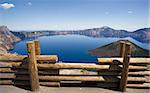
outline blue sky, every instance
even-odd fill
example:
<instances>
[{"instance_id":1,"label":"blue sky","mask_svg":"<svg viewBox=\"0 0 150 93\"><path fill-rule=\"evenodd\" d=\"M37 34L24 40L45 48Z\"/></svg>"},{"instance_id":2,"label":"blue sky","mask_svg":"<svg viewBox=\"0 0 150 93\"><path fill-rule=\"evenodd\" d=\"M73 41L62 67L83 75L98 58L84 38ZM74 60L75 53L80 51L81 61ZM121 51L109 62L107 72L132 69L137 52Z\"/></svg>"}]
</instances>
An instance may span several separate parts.
<instances>
[{"instance_id":1,"label":"blue sky","mask_svg":"<svg viewBox=\"0 0 150 93\"><path fill-rule=\"evenodd\" d=\"M148 27L150 27L149 22L150 16L149 12L150 0L0 0L1 7L0 8L0 25L4 25L8 26L11 30L71 30L84 29L98 27L107 26L111 27L115 29L123 29L131 31L141 28Z\"/></svg>"}]
</instances>

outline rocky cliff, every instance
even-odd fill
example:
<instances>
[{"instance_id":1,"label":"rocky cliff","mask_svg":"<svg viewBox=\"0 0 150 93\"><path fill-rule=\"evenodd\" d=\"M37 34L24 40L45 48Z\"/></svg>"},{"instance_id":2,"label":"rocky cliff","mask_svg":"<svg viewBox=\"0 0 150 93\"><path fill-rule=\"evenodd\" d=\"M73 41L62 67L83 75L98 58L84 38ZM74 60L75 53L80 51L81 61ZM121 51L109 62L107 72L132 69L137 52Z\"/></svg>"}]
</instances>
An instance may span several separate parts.
<instances>
[{"instance_id":1,"label":"rocky cliff","mask_svg":"<svg viewBox=\"0 0 150 93\"><path fill-rule=\"evenodd\" d=\"M13 48L15 46L13 44L21 40L20 38L16 36L12 33L10 31L7 27L8 26L0 26L0 52L6 52L8 50Z\"/></svg>"}]
</instances>

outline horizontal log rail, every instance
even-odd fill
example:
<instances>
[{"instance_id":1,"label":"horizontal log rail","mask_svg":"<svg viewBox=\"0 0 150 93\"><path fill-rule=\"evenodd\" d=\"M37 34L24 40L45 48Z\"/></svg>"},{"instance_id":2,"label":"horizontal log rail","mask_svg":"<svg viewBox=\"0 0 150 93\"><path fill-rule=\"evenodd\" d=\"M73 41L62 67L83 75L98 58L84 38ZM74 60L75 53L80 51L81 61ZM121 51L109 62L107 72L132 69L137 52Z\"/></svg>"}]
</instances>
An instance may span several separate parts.
<instances>
[{"instance_id":1,"label":"horizontal log rail","mask_svg":"<svg viewBox=\"0 0 150 93\"><path fill-rule=\"evenodd\" d=\"M39 76L40 81L41 80L56 81L90 81L105 82L119 82L119 78L108 77L94 76ZM137 77L139 78L135 77L129 77L128 80L128 82L150 82L145 79L146 78L140 77L141 78Z\"/></svg>"},{"instance_id":2,"label":"horizontal log rail","mask_svg":"<svg viewBox=\"0 0 150 93\"><path fill-rule=\"evenodd\" d=\"M130 64L150 64L150 58L130 58ZM122 63L123 62L123 58L99 58L97 59L100 64L101 62L104 63L111 63L114 64L112 62L116 61L114 60L121 62Z\"/></svg>"},{"instance_id":3,"label":"horizontal log rail","mask_svg":"<svg viewBox=\"0 0 150 93\"><path fill-rule=\"evenodd\" d=\"M15 83L11 80L0 80L0 85L13 85Z\"/></svg>"},{"instance_id":4,"label":"horizontal log rail","mask_svg":"<svg viewBox=\"0 0 150 93\"><path fill-rule=\"evenodd\" d=\"M57 82L39 82L40 85L43 86L55 87L59 87L61 85ZM31 85L27 82L21 83L22 82L17 82L15 83L14 84L14 85L23 86L28 86Z\"/></svg>"},{"instance_id":5,"label":"horizontal log rail","mask_svg":"<svg viewBox=\"0 0 150 93\"><path fill-rule=\"evenodd\" d=\"M94 70L104 70L102 69L107 70L108 70L108 69L111 70L121 70L121 67L120 69L118 68L114 69L109 69L109 68L109 65L102 65L92 64L78 63L71 63L73 64L69 63L57 63L53 64L38 64L38 68L41 69L79 69ZM129 66L129 69L132 70L148 70L147 67L143 66Z\"/></svg>"},{"instance_id":6,"label":"horizontal log rail","mask_svg":"<svg viewBox=\"0 0 150 93\"><path fill-rule=\"evenodd\" d=\"M0 58L0 62L21 62L26 58L27 58L26 54L25 56L20 56L22 57L18 56L12 57ZM57 55L36 55L36 59L39 61L58 61L58 59Z\"/></svg>"},{"instance_id":7,"label":"horizontal log rail","mask_svg":"<svg viewBox=\"0 0 150 93\"><path fill-rule=\"evenodd\" d=\"M111 64L122 64L123 60L123 58L99 58L97 59L99 64L105 64L103 65L108 64L108 65ZM58 59L57 55L35 55L37 56L37 60L42 61L58 61ZM150 64L150 58L130 58L130 64ZM16 57L16 59L12 58L6 59L0 59L0 62L10 62L16 64L16 62L22 62L23 60L24 59L28 57L26 56L22 56L24 57ZM83 63L81 62L85 63L85 61L64 61L62 62L66 63L64 62L69 63L75 62L73 63ZM117 61L118 59L119 62L113 63L113 61ZM91 61L90 63L95 63L95 61ZM122 63L119 63L120 61ZM87 63L90 61L86 62Z\"/></svg>"},{"instance_id":8,"label":"horizontal log rail","mask_svg":"<svg viewBox=\"0 0 150 93\"><path fill-rule=\"evenodd\" d=\"M111 78L107 79L109 78L105 79L103 77L97 76L39 76L39 79L42 80L55 81L91 81L104 82L104 81L107 82L119 82L119 79L114 78L114 79Z\"/></svg>"},{"instance_id":9,"label":"horizontal log rail","mask_svg":"<svg viewBox=\"0 0 150 93\"><path fill-rule=\"evenodd\" d=\"M58 59L57 55L36 55L36 59L39 61L54 61L54 62L58 61Z\"/></svg>"},{"instance_id":10,"label":"horizontal log rail","mask_svg":"<svg viewBox=\"0 0 150 93\"><path fill-rule=\"evenodd\" d=\"M5 62L13 62L11 61L16 62L22 62L23 60L24 59L28 57L26 56L22 56L24 55L20 56L16 56L18 55L13 56L11 55L12 56L8 55L3 55L5 56L0 56L0 61Z\"/></svg>"},{"instance_id":11,"label":"horizontal log rail","mask_svg":"<svg viewBox=\"0 0 150 93\"><path fill-rule=\"evenodd\" d=\"M15 79L16 76L14 75L0 75L0 79Z\"/></svg>"},{"instance_id":12,"label":"horizontal log rail","mask_svg":"<svg viewBox=\"0 0 150 93\"><path fill-rule=\"evenodd\" d=\"M14 71L9 68L0 68L0 73L13 73Z\"/></svg>"},{"instance_id":13,"label":"horizontal log rail","mask_svg":"<svg viewBox=\"0 0 150 93\"><path fill-rule=\"evenodd\" d=\"M57 75L50 76L42 75L44 76L39 75L39 80L42 81L50 81L54 82L61 81L89 81L102 82L112 82L110 81L111 79L113 83L114 82L118 82L114 80L120 80L120 77L116 78L109 76L104 77L106 76L81 76L83 75L79 76L73 76L69 75L71 76L66 75L62 75L56 76ZM150 83L149 79L148 81L145 77L128 77L128 82L131 83L135 82L136 83L141 83L139 82L144 83ZM28 81L29 79L29 77L23 76L22 77L20 76L18 77L14 77L15 80L24 81ZM98 78L98 81L97 80Z\"/></svg>"},{"instance_id":14,"label":"horizontal log rail","mask_svg":"<svg viewBox=\"0 0 150 93\"><path fill-rule=\"evenodd\" d=\"M141 88L144 89L142 88L150 89L150 84L149 83L145 83L143 84L127 84L127 88L135 88L139 89Z\"/></svg>"},{"instance_id":15,"label":"horizontal log rail","mask_svg":"<svg viewBox=\"0 0 150 93\"><path fill-rule=\"evenodd\" d=\"M30 85L29 82L24 81L22 82L15 82L15 83L11 80L1 80L0 83L0 85L14 85L25 86L29 86ZM57 82L40 82L40 85L43 86L48 86L57 87L61 85Z\"/></svg>"},{"instance_id":16,"label":"horizontal log rail","mask_svg":"<svg viewBox=\"0 0 150 93\"><path fill-rule=\"evenodd\" d=\"M105 72L101 72L98 74L90 74L90 76L95 76L93 75L98 76L98 75L101 76L120 76L121 73L118 73L118 71L109 71L111 72L107 71ZM129 71L128 76L150 76L150 71L140 71L136 72L130 72ZM6 71L8 70L1 72L0 73L15 73L17 75L27 75L30 74L26 71L16 72L18 71ZM41 75L53 75L56 74L52 72L38 71L38 74ZM68 74L61 74L61 73L58 75L81 75L79 76L85 75L86 77L86 74L78 74L74 73Z\"/></svg>"},{"instance_id":17,"label":"horizontal log rail","mask_svg":"<svg viewBox=\"0 0 150 93\"><path fill-rule=\"evenodd\" d=\"M60 75L58 76L39 76L39 80L42 81L46 81L44 82L49 81L50 83L50 81L54 82L61 81L88 81L103 82L112 82L110 83L115 82L119 82L120 81L120 77L116 78L109 76L105 77L101 76L69 76L61 75L63 76ZM126 81L130 82L134 83L132 82L139 83L150 83L149 79L148 81L145 77L128 77L128 80ZM21 77L16 77L15 80L24 81L28 81L29 79L29 77L25 76Z\"/></svg>"},{"instance_id":18,"label":"horizontal log rail","mask_svg":"<svg viewBox=\"0 0 150 93\"><path fill-rule=\"evenodd\" d=\"M38 71L38 74L41 75L55 75L57 73L53 71ZM26 71L21 71L23 72L15 72L15 75L26 75L30 74Z\"/></svg>"},{"instance_id":19,"label":"horizontal log rail","mask_svg":"<svg viewBox=\"0 0 150 93\"><path fill-rule=\"evenodd\" d=\"M44 70L48 69L46 70L57 69L78 69L93 70L102 71L109 72L116 71L120 72L121 71L121 67L118 67L113 69L109 69L109 65L103 65L89 64L72 64L60 63L57 63L53 64L39 64L37 65L39 70L43 70L46 69ZM150 69L146 68L148 67L140 66L129 66L129 70L130 72L137 71L150 71ZM25 70L29 69L25 66L19 67L21 66L17 67L13 67L14 70L20 69Z\"/></svg>"}]
</instances>

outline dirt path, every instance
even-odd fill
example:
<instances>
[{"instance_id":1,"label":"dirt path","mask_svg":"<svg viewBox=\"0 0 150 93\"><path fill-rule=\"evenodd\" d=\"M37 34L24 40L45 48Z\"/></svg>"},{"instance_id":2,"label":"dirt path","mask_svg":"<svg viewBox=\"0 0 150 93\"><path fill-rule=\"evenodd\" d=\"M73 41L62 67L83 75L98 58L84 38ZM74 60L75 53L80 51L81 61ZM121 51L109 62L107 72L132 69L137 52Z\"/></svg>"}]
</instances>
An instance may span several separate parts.
<instances>
[{"instance_id":1,"label":"dirt path","mask_svg":"<svg viewBox=\"0 0 150 93\"><path fill-rule=\"evenodd\" d=\"M111 90L100 88L87 88L71 87L62 87L58 88L42 87L41 85L40 90L39 92L32 92L28 90L23 89L13 86L5 85L1 85L0 88L0 93L122 93L120 92ZM149 93L150 91L150 90L146 89L127 89L127 92L124 93Z\"/></svg>"}]
</instances>

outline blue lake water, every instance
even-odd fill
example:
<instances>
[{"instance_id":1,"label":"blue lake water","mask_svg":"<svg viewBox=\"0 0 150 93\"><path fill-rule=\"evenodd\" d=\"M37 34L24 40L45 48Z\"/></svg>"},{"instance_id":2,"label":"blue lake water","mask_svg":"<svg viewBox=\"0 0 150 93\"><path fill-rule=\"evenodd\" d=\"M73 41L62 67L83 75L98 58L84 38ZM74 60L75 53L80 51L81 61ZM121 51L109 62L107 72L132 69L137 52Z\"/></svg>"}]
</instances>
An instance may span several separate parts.
<instances>
[{"instance_id":1,"label":"blue lake water","mask_svg":"<svg viewBox=\"0 0 150 93\"><path fill-rule=\"evenodd\" d=\"M79 35L59 35L55 36L47 36L39 37L38 39L40 40L41 48L41 54L46 54L48 55L53 54L58 55L60 61L92 61L96 61L97 56L92 56L88 54L88 50L94 49L96 48L110 43L122 39L120 38L96 38L90 37ZM16 44L14 49L9 52L25 55L27 54L26 46L26 42L31 41L28 39L26 40L24 40ZM149 49L148 43L142 43L135 40L131 38L121 38L123 39L127 39L133 42L143 48L148 49Z\"/></svg>"}]
</instances>

